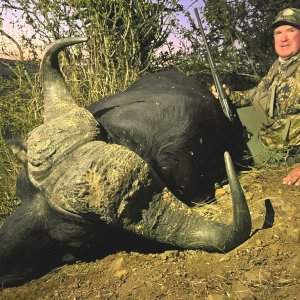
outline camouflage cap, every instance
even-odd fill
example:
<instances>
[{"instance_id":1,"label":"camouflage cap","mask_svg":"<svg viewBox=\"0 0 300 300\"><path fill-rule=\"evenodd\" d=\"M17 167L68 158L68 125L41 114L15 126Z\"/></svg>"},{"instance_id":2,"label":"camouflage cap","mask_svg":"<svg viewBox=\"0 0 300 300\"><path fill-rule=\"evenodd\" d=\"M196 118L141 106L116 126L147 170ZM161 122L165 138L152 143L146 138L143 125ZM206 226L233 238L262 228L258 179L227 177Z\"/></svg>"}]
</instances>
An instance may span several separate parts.
<instances>
[{"instance_id":1,"label":"camouflage cap","mask_svg":"<svg viewBox=\"0 0 300 300\"><path fill-rule=\"evenodd\" d=\"M272 28L274 29L282 25L291 25L299 29L300 29L300 9L296 8L287 8L283 10L279 12L279 13L276 17L274 22L272 24Z\"/></svg>"}]
</instances>

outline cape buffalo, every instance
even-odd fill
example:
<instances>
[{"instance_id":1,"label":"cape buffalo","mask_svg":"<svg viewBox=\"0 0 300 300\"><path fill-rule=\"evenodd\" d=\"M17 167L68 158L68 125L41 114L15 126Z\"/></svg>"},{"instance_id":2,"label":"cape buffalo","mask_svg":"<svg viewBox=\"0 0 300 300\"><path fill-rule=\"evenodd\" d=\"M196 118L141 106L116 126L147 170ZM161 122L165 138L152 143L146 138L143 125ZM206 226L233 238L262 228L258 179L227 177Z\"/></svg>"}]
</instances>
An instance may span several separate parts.
<instances>
[{"instance_id":1,"label":"cape buffalo","mask_svg":"<svg viewBox=\"0 0 300 300\"><path fill-rule=\"evenodd\" d=\"M44 123L30 132L27 142L27 157L24 161L24 168L17 181L17 191L22 203L5 221L0 230L0 280L4 286L10 281L29 278L39 255L67 246L79 248L94 236L104 234L105 226L117 227L155 241L181 248L225 252L239 245L249 237L251 226L249 210L229 155L225 152L225 161L233 201L233 219L231 224L223 224L202 218L196 211L179 200L193 199L201 190L201 178L206 175L211 163L223 150L223 138L225 131L224 117L205 87L201 86L195 81L173 71L168 71L145 76L135 83L124 92L93 105L87 110L78 106L70 95L59 69L58 54L65 47L86 41L86 38L64 38L51 43L45 51L41 65L41 74L43 78L44 108Z\"/></svg>"}]
</instances>

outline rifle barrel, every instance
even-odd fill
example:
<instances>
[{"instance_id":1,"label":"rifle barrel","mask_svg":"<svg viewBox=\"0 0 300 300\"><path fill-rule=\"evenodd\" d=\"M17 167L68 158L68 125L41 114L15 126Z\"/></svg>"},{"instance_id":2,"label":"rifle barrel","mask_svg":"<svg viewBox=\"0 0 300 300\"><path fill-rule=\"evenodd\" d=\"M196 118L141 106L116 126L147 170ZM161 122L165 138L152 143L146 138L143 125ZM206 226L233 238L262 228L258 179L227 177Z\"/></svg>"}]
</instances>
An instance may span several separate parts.
<instances>
[{"instance_id":1,"label":"rifle barrel","mask_svg":"<svg viewBox=\"0 0 300 300\"><path fill-rule=\"evenodd\" d=\"M218 74L213 60L211 54L206 38L205 34L199 14L198 10L196 7L194 10L199 27L204 43L207 52L207 56L208 62L213 78L219 97L219 100L223 111L227 118L232 122L233 122L233 117L232 112L229 106L226 94L224 90L220 79Z\"/></svg>"}]
</instances>

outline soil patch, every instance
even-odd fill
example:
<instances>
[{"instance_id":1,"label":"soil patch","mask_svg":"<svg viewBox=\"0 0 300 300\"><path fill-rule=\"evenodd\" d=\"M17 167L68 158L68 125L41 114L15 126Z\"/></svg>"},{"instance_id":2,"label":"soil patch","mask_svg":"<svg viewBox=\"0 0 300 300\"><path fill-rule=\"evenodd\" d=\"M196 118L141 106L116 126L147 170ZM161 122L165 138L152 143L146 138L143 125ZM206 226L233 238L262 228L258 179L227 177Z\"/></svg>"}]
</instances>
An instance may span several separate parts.
<instances>
[{"instance_id":1,"label":"soil patch","mask_svg":"<svg viewBox=\"0 0 300 300\"><path fill-rule=\"evenodd\" d=\"M10 288L0 291L0 299L6 300L13 299L64 299L113 299L144 300L162 299L179 300L204 299L211 300L234 299L300 299L300 225L300 213L299 209L300 193L300 186L282 186L282 178L289 170L281 168L269 170L251 171L242 173L240 177L250 208L253 224L253 230L251 238L241 246L226 254L218 254L195 251L168 250L161 252L156 251L146 254L133 251L128 252L122 251L108 255L101 259L89 263L79 262L61 267L36 280L30 282L16 288ZM231 202L226 186L217 192L217 201L199 208L199 212L215 219L226 220L231 216Z\"/></svg>"}]
</instances>

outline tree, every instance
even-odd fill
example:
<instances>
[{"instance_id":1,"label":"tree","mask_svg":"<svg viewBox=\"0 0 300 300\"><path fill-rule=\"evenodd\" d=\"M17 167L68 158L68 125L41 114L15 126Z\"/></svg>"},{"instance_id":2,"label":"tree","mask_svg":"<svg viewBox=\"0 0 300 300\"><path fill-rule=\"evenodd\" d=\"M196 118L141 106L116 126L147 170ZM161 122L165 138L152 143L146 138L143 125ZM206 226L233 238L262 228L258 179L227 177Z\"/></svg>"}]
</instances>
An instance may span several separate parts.
<instances>
[{"instance_id":1,"label":"tree","mask_svg":"<svg viewBox=\"0 0 300 300\"><path fill-rule=\"evenodd\" d=\"M32 56L36 58L40 56L40 49L53 40L67 36L80 36L84 35L89 37L89 42L84 46L82 51L67 51L62 63L63 68L67 64L72 66L72 75L66 77L72 80L71 85L73 91L79 99L81 95L85 95L83 102L92 102L102 97L116 92L125 88L143 72L148 69L152 62L155 50L165 42L170 31L169 24L174 17L174 13L178 10L177 0L163 0L159 1L143 0L113 0L109 1L103 0L60 0L56 1L40 0L3 0L2 8L21 12L23 21L15 25L23 28L24 22L31 33L30 37L23 35L24 46L31 51ZM80 45L76 49L82 49Z\"/></svg>"}]
</instances>

